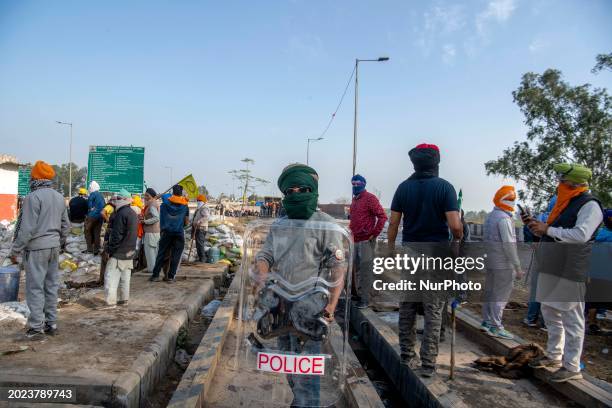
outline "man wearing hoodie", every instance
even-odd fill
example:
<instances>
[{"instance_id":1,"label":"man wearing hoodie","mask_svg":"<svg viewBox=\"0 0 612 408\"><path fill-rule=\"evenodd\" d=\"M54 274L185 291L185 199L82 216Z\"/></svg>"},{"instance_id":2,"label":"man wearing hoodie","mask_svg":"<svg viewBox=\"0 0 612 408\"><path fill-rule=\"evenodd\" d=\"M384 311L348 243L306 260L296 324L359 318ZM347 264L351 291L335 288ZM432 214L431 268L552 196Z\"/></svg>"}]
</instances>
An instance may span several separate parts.
<instances>
[{"instance_id":1,"label":"man wearing hoodie","mask_svg":"<svg viewBox=\"0 0 612 408\"><path fill-rule=\"evenodd\" d=\"M131 196L124 188L110 199L115 209L110 218L109 225L110 232L104 250L108 257L104 279L106 304L111 307L118 305L127 305L129 298L131 271L133 267L133 261L136 251L138 217L130 207L132 201Z\"/></svg>"},{"instance_id":2,"label":"man wearing hoodie","mask_svg":"<svg viewBox=\"0 0 612 408\"><path fill-rule=\"evenodd\" d=\"M513 279L522 277L523 273L517 251L515 229L513 215L515 209L516 193L513 186L502 186L496 193L493 200L495 206L490 214L486 218L484 226L484 240L487 244L486 273L484 297L485 301L482 305L482 319L481 330L492 336L507 339L513 339L512 335L503 328L502 319L504 309L513 289Z\"/></svg>"},{"instance_id":3,"label":"man wearing hoodie","mask_svg":"<svg viewBox=\"0 0 612 408\"><path fill-rule=\"evenodd\" d=\"M448 246L450 230L455 245L462 241L463 231L456 192L451 184L438 176L440 153L438 146L431 144L421 144L410 150L409 156L414 168L414 173L398 186L391 204L391 217L388 229L388 246L390 253L395 252L395 244L400 222L403 217L403 229L402 246L421 247L423 252L430 251L432 256L443 257ZM402 363L416 369L418 361L414 348L416 343L416 319L417 309L422 301L425 323L420 353L422 370L420 375L431 378L435 373L442 320L442 313L447 294L430 291L421 293L421 302L409 301L400 301L399 336ZM420 275L435 273L439 271L422 270L416 273Z\"/></svg>"},{"instance_id":4,"label":"man wearing hoodie","mask_svg":"<svg viewBox=\"0 0 612 408\"><path fill-rule=\"evenodd\" d=\"M364 308L368 306L370 292L372 289L372 264L376 248L376 239L383 229L388 217L376 196L366 190L366 179L362 176L358 174L351 179L353 197L350 209L351 214L349 227L352 233L355 244L354 275L358 298L357 305L358 308Z\"/></svg>"},{"instance_id":5,"label":"man wearing hoodie","mask_svg":"<svg viewBox=\"0 0 612 408\"><path fill-rule=\"evenodd\" d=\"M164 263L165 254L169 249L171 252L171 257L170 270L168 271L167 282L173 283L181 259L184 246L184 228L189 222L189 215L188 202L187 198L183 196L183 188L179 185L172 186L172 195L161 204L160 213L160 219L161 237L159 243L159 249L155 264L149 281L159 281L159 275Z\"/></svg>"},{"instance_id":6,"label":"man wearing hoodie","mask_svg":"<svg viewBox=\"0 0 612 408\"><path fill-rule=\"evenodd\" d=\"M24 198L10 258L15 262L17 255L22 255L26 274L26 301L30 311L27 323L26 337L32 340L44 340L45 334L56 335L57 325L57 293L59 285L58 261L60 248L65 242L70 230L70 224L63 196L52 188L52 180L55 176L55 172L51 166L42 161L38 161L31 170L30 193Z\"/></svg>"},{"instance_id":7,"label":"man wearing hoodie","mask_svg":"<svg viewBox=\"0 0 612 408\"><path fill-rule=\"evenodd\" d=\"M88 213L85 222L85 237L87 245L87 252L93 253L97 255L100 249L101 227L102 229L103 220L101 212L105 205L105 201L103 196L100 192L100 185L95 181L91 181L89 185L88 208Z\"/></svg>"}]
</instances>

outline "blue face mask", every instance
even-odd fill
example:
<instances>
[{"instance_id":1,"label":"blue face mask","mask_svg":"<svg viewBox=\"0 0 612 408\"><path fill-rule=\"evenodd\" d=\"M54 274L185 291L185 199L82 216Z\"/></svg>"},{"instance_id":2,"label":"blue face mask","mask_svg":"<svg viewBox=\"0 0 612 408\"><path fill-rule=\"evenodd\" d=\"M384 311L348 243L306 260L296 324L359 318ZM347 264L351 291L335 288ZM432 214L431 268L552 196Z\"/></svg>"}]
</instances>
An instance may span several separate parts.
<instances>
[{"instance_id":1,"label":"blue face mask","mask_svg":"<svg viewBox=\"0 0 612 408\"><path fill-rule=\"evenodd\" d=\"M352 188L353 195L356 196L363 192L365 190L365 186L361 185L362 186L355 186L355 184Z\"/></svg>"}]
</instances>

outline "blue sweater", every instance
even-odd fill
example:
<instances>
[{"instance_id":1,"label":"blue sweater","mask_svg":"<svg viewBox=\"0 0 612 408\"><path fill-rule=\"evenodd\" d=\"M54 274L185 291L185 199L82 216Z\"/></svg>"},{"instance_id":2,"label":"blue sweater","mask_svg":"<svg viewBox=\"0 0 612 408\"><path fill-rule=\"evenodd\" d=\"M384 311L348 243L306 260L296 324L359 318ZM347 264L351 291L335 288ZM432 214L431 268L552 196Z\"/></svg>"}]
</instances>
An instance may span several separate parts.
<instances>
[{"instance_id":1,"label":"blue sweater","mask_svg":"<svg viewBox=\"0 0 612 408\"><path fill-rule=\"evenodd\" d=\"M105 205L105 201L103 196L98 190L89 194L88 201L88 212L87 216L96 219L101 219L101 212Z\"/></svg>"},{"instance_id":2,"label":"blue sweater","mask_svg":"<svg viewBox=\"0 0 612 408\"><path fill-rule=\"evenodd\" d=\"M161 231L174 234L182 234L184 230L184 220L189 214L189 208L185 205L178 204L167 201L162 203L160 210L160 225Z\"/></svg>"}]
</instances>

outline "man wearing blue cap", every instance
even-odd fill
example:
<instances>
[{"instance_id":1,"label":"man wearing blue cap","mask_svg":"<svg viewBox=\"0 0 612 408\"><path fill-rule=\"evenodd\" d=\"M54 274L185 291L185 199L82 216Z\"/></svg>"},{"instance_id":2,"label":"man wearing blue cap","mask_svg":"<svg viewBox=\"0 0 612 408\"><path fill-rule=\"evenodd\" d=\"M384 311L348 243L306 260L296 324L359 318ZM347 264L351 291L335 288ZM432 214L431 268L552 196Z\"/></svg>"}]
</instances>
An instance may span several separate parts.
<instances>
[{"instance_id":1,"label":"man wearing blue cap","mask_svg":"<svg viewBox=\"0 0 612 408\"><path fill-rule=\"evenodd\" d=\"M366 179L362 176L358 174L351 178L353 198L350 209L350 222L349 227L352 233L355 244L354 275L358 297L357 304L358 308L368 308L369 296L373 278L372 264L375 253L377 236L381 233L388 218L377 197L366 190Z\"/></svg>"}]
</instances>

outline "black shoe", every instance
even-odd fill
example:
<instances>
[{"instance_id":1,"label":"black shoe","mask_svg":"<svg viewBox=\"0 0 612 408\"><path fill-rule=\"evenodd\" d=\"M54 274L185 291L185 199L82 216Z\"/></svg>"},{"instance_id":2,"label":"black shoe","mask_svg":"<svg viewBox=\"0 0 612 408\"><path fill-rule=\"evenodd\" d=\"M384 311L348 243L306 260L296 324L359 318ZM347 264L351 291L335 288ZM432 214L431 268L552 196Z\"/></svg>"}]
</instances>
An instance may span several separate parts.
<instances>
[{"instance_id":1,"label":"black shoe","mask_svg":"<svg viewBox=\"0 0 612 408\"><path fill-rule=\"evenodd\" d=\"M45 334L48 335L53 336L57 335L57 325L55 324L45 324L44 331Z\"/></svg>"},{"instance_id":2,"label":"black shoe","mask_svg":"<svg viewBox=\"0 0 612 408\"><path fill-rule=\"evenodd\" d=\"M426 378L430 378L434 376L436 372L436 371L435 367L426 366L422 366L421 371L420 373L422 377Z\"/></svg>"},{"instance_id":3,"label":"black shoe","mask_svg":"<svg viewBox=\"0 0 612 408\"><path fill-rule=\"evenodd\" d=\"M37 330L31 328L27 330L25 334L25 338L31 341L44 341L46 338L45 334L43 330Z\"/></svg>"},{"instance_id":4,"label":"black shoe","mask_svg":"<svg viewBox=\"0 0 612 408\"><path fill-rule=\"evenodd\" d=\"M127 307L128 305L128 300L123 300L125 301L118 301L117 304L118 306L122 306Z\"/></svg>"},{"instance_id":5,"label":"black shoe","mask_svg":"<svg viewBox=\"0 0 612 408\"><path fill-rule=\"evenodd\" d=\"M155 277L156 276L152 276L148 279L150 283L151 282L159 282L160 280L159 276Z\"/></svg>"},{"instance_id":6,"label":"black shoe","mask_svg":"<svg viewBox=\"0 0 612 408\"><path fill-rule=\"evenodd\" d=\"M418 368L421 362L419 357L415 355L411 357L403 356L401 358L401 364L405 366L406 366L412 370L414 370Z\"/></svg>"},{"instance_id":7,"label":"black shoe","mask_svg":"<svg viewBox=\"0 0 612 408\"><path fill-rule=\"evenodd\" d=\"M590 324L587 329L586 332L587 335L602 335L603 332L601 328L596 324Z\"/></svg>"}]
</instances>

